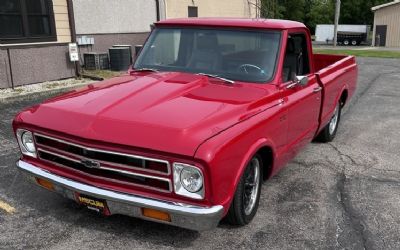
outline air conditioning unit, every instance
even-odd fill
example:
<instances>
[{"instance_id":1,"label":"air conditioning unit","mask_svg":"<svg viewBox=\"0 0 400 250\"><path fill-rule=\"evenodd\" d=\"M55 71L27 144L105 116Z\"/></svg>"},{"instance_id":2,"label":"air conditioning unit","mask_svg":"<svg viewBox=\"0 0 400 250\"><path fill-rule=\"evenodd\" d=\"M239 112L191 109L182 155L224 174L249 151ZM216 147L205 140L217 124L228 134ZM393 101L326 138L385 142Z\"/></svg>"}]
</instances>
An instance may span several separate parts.
<instances>
[{"instance_id":1,"label":"air conditioning unit","mask_svg":"<svg viewBox=\"0 0 400 250\"><path fill-rule=\"evenodd\" d=\"M111 70L116 71L126 71L129 67L131 64L131 51L129 47L113 47L109 49L110 61L110 66Z\"/></svg>"},{"instance_id":2,"label":"air conditioning unit","mask_svg":"<svg viewBox=\"0 0 400 250\"><path fill-rule=\"evenodd\" d=\"M92 70L96 70L109 69L109 58L108 53L99 53L92 52L88 53L84 53L84 61L85 69Z\"/></svg>"}]
</instances>

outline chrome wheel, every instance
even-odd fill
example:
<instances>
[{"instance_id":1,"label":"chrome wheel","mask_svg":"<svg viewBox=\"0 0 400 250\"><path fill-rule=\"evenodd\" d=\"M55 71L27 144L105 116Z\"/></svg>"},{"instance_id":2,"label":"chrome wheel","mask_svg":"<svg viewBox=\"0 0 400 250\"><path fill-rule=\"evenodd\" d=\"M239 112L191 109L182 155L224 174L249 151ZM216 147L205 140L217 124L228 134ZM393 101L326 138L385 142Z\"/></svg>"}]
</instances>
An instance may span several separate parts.
<instances>
[{"instance_id":1,"label":"chrome wheel","mask_svg":"<svg viewBox=\"0 0 400 250\"><path fill-rule=\"evenodd\" d=\"M244 213L249 216L252 212L255 206L257 199L259 190L260 180L260 164L259 159L255 157L255 158L252 159L250 163L250 167L246 170L245 176L244 189L243 198L243 202L245 209Z\"/></svg>"},{"instance_id":2,"label":"chrome wheel","mask_svg":"<svg viewBox=\"0 0 400 250\"><path fill-rule=\"evenodd\" d=\"M339 115L339 105L335 107L334 114L329 124L329 133L332 135L335 131L338 123Z\"/></svg>"}]
</instances>

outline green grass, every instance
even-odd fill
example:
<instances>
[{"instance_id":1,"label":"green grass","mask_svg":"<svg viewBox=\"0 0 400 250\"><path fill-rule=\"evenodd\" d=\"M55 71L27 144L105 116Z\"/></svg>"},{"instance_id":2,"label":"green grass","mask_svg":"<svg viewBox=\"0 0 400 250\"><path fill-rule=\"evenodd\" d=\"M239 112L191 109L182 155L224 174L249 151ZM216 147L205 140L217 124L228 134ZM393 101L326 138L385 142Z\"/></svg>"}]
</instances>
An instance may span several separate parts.
<instances>
[{"instance_id":1,"label":"green grass","mask_svg":"<svg viewBox=\"0 0 400 250\"><path fill-rule=\"evenodd\" d=\"M56 83L51 83L45 86L46 89L51 89L56 88L61 85L61 83L55 82Z\"/></svg>"},{"instance_id":2,"label":"green grass","mask_svg":"<svg viewBox=\"0 0 400 250\"><path fill-rule=\"evenodd\" d=\"M370 57L389 58L400 58L400 51L396 51L376 50L354 50L338 49L340 50L332 49L313 49L314 53L323 54L334 54L347 55L351 55L361 57Z\"/></svg>"},{"instance_id":3,"label":"green grass","mask_svg":"<svg viewBox=\"0 0 400 250\"><path fill-rule=\"evenodd\" d=\"M84 75L97 77L105 79L107 79L118 76L126 72L122 72L107 70L83 70L82 74Z\"/></svg>"}]
</instances>

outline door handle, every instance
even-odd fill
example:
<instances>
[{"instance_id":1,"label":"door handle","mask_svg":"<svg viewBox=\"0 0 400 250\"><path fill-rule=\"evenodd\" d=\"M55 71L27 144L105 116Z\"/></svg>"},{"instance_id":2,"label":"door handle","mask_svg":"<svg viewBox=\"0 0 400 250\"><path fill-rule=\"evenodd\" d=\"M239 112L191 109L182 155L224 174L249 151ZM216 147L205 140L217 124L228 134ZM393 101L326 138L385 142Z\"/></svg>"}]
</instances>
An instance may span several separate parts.
<instances>
[{"instance_id":1,"label":"door handle","mask_svg":"<svg viewBox=\"0 0 400 250\"><path fill-rule=\"evenodd\" d=\"M318 92L322 90L322 87L315 87L313 90L314 93Z\"/></svg>"}]
</instances>

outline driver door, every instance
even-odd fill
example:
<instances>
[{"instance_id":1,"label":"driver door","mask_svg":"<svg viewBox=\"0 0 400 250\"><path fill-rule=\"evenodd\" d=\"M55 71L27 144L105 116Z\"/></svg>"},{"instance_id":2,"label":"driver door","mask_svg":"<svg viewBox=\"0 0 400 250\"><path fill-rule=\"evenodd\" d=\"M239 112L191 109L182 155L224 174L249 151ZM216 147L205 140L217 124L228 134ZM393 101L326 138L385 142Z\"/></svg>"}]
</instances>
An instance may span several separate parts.
<instances>
[{"instance_id":1,"label":"driver door","mask_svg":"<svg viewBox=\"0 0 400 250\"><path fill-rule=\"evenodd\" d=\"M283 68L281 91L282 91L284 103L286 106L288 113L287 149L290 156L293 157L305 145L312 140L318 128L319 122L319 114L321 102L321 88L318 83L315 74L311 73L310 56L307 45L308 43L306 33L295 33L288 36ZM308 79L304 85L297 83L296 76L306 76Z\"/></svg>"}]
</instances>

